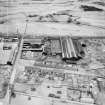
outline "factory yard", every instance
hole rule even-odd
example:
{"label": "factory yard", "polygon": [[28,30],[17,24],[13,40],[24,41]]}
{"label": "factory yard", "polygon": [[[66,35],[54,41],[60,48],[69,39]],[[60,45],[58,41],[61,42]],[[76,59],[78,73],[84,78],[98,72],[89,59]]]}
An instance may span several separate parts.
{"label": "factory yard", "polygon": [[[17,101],[19,105],[23,104],[22,100],[27,103],[32,104],[37,103],[37,105],[49,105],[53,104],[56,105],[61,104],[66,105],[70,103],[74,105],[94,105],[103,104],[105,99],[104,95],[105,81],[104,76],[105,78],[105,63],[104,65],[105,59],[105,38],[103,37],[91,37],[93,38],[87,37],[88,38],[82,37],[59,36],[26,36],[16,35],[14,36],[2,36],[1,39],[1,52],[4,54],[9,54],[4,61],[2,60],[0,67],[0,75],[1,81],[2,81],[0,86],[1,90],[0,94],[1,102],[4,102],[4,105],[10,104],[13,105],[17,105]],[[42,103],[38,102],[36,102],[40,100],[45,100]],[[9,52],[11,53],[6,53]],[[98,97],[100,96],[101,98]]]}
{"label": "factory yard", "polygon": [[[0,69],[2,69],[6,66],[10,68],[8,68],[10,75],[6,76],[7,80],[4,75],[1,79],[5,79],[5,80],[1,86],[5,86],[5,81],[6,83],[6,88],[3,87],[5,93],[1,93],[1,99],[5,99],[8,98],[8,102],[12,105],[17,105],[17,103],[20,99],[20,103],[18,103],[20,105],[22,104],[22,99],[25,102],[33,105],[36,101],[43,100],[46,102],[41,103],[39,101],[37,105],[48,105],[52,104],[56,105],[60,104],[60,103],[65,105],[66,102],[66,104],[70,103],[74,105],[99,105],[96,103],[100,103],[103,104],[104,102],[104,93],[103,95],[105,85],[105,81],[104,77],[105,71],[104,72],[105,66],[105,59],[104,54],[105,56],[105,50],[104,52],[105,46],[104,37],[96,38],[97,37],[93,37],[91,40],[90,38],[78,37],[60,36],[62,37],[56,36],[57,37],[45,36],[37,36],[35,37],[31,36],[27,36],[23,37],[17,36],[18,37],[14,38],[17,44],[17,48],[14,49],[10,57],[12,59],[7,59],[7,63],[1,64],[3,68]],[[6,45],[6,51],[11,50],[9,44],[7,47]],[[8,38],[6,44],[9,40],[9,36]],[[98,98],[100,95],[102,98]],[[16,46],[14,42],[14,46]],[[7,104],[6,102],[4,105]],[[7,72],[7,70],[4,71]]]}

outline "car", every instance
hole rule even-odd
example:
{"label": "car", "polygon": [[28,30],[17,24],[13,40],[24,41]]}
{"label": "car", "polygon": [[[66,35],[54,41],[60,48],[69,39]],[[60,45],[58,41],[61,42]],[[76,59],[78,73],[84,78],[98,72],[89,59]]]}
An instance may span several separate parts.
{"label": "car", "polygon": [[54,99],[55,95],[51,93],[47,96],[49,97],[53,97]]}
{"label": "car", "polygon": [[10,46],[3,46],[3,50],[11,50],[13,48]]}

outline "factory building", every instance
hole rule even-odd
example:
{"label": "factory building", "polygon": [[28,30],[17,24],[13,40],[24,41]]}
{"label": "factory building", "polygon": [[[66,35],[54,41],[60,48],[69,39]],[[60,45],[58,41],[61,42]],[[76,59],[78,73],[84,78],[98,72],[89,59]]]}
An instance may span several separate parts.
{"label": "factory building", "polygon": [[74,61],[76,61],[80,59],[84,56],[84,52],[81,45],[78,41],[78,40],[70,38],[71,37],[61,37],[60,40],[62,52],[62,59],[67,62]]}
{"label": "factory building", "polygon": [[61,48],[59,40],[58,39],[56,40],[51,40],[51,51],[52,55],[61,54]]}
{"label": "factory building", "polygon": [[31,51],[42,52],[42,39],[40,38],[35,38],[37,39],[24,40],[23,46],[23,50],[26,51]]}

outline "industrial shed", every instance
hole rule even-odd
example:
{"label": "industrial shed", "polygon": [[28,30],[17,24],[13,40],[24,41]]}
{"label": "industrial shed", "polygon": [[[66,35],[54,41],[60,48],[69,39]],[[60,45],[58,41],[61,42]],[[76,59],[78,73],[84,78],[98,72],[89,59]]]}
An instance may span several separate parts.
{"label": "industrial shed", "polygon": [[68,37],[61,37],[60,39],[62,51],[62,59],[65,61],[77,61],[83,57],[84,55],[84,53],[83,49],[81,45],[81,43],[79,43],[79,41],[75,39],[71,39],[73,38],[66,36]]}

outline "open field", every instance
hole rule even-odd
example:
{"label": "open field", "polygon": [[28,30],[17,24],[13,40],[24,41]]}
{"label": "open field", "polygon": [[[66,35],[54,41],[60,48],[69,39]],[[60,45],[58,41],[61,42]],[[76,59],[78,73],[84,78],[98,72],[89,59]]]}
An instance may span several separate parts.
{"label": "open field", "polygon": [[[26,29],[26,34],[44,33],[45,34],[58,34],[62,35],[66,34],[70,34],[78,36],[78,35],[83,36],[104,36],[105,34],[105,8],[104,4],[105,4],[104,0],[91,0],[93,1],[87,0],[68,0],[64,1],[58,0],[33,0],[35,1],[27,0],[11,0],[7,1],[3,0],[4,1],[0,1],[1,8],[0,9],[1,10],[0,15],[0,32],[7,33],[16,33],[18,29],[19,34],[20,33],[24,34]],[[83,9],[83,6],[91,6],[90,11],[89,9],[85,10],[85,8],[90,8],[88,7],[84,7]]]}

